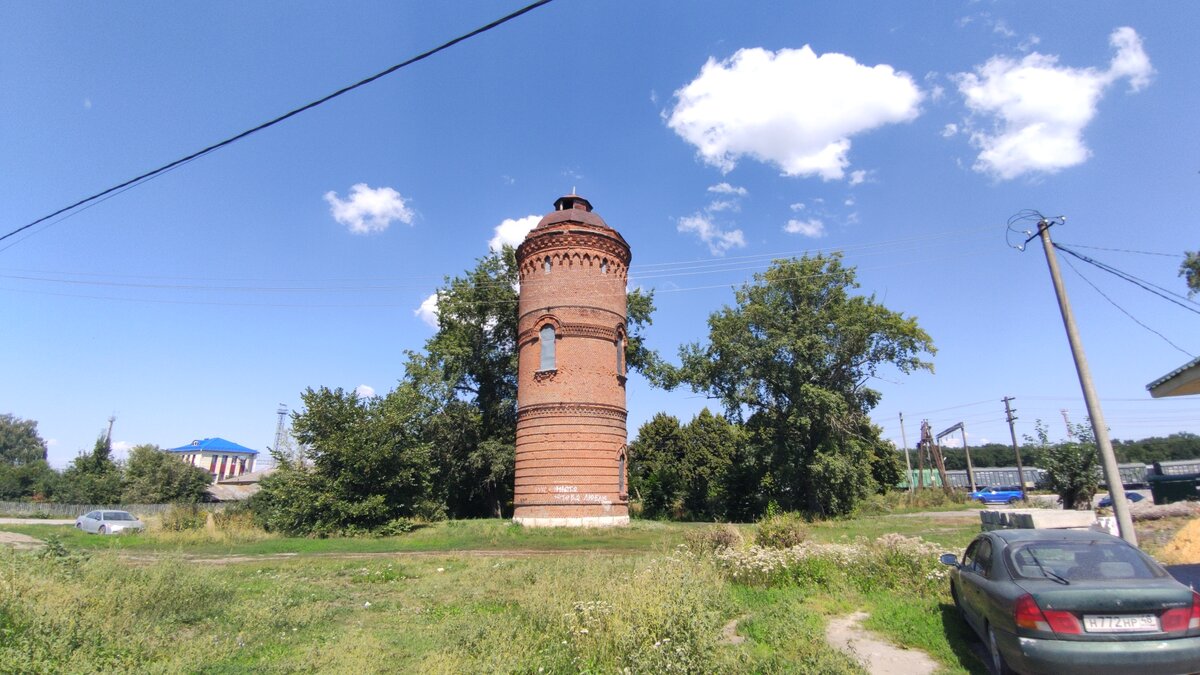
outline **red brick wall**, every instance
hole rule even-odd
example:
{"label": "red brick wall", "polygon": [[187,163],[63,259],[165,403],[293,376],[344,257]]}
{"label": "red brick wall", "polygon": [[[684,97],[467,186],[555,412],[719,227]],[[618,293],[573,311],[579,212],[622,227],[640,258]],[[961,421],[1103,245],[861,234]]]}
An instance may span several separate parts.
{"label": "red brick wall", "polygon": [[[617,341],[624,338],[626,311],[626,281],[630,254],[628,245],[592,211],[585,201],[567,197],[555,204],[561,208],[547,215],[516,251],[521,280],[518,332],[519,376],[514,520],[531,524],[554,524],[557,519],[583,519],[568,524],[618,524],[628,519],[626,480],[620,473],[620,458],[626,442],[625,379],[618,371]],[[555,370],[540,371],[541,352],[540,331],[545,324],[555,327]],[[548,275],[544,267],[547,257],[551,263]]]}

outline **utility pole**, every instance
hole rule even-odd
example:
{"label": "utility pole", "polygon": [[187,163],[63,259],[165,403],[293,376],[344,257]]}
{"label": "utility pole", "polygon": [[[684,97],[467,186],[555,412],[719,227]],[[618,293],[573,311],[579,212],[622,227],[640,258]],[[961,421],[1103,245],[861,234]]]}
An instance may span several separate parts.
{"label": "utility pole", "polygon": [[944,492],[948,495],[952,493],[952,488],[949,483],[942,455],[938,446],[933,437],[931,429],[927,420],[922,420],[922,441],[930,451],[934,463],[938,471]]}
{"label": "utility pole", "polygon": [[112,436],[112,430],[115,420],[115,415],[111,415],[108,419],[108,427],[106,437],[106,444],[111,450]]}
{"label": "utility pole", "polygon": [[956,430],[961,431],[966,462],[966,468],[968,480],[971,492],[975,492],[977,488],[964,425],[961,421],[943,431],[938,434],[936,439],[939,444],[942,438],[952,434]]}
{"label": "utility pole", "polygon": [[1074,440],[1074,434],[1070,422],[1067,408],[1062,408],[1064,409],[1060,409],[1060,413],[1063,419],[1065,427],[1068,440]]}
{"label": "utility pole", "polygon": [[1038,235],[1041,239],[1075,364],[1095,438],[1101,457],[1105,476],[1122,539],[1135,546],[1137,541],[1117,463],[1108,434],[1108,430],[1098,398],[1094,390],[1094,385],[1075,321],[1062,280],[1049,230],[1053,223],[1043,217],[1038,223]]}
{"label": "utility pole", "polygon": [[914,491],[914,485],[911,462],[905,433],[903,413],[899,412],[899,418],[906,463],[907,475],[906,473],[908,488],[911,495]]}
{"label": "utility pole", "polygon": [[1006,396],[1002,400],[1005,406],[1006,412],[1006,417],[1010,431],[1011,440],[1015,454],[1018,472],[1018,476],[1023,500],[1028,501],[1022,462],[1019,446],[1016,439],[1014,425],[1015,419],[1014,412],[1010,406],[1010,401],[1014,400],[1013,397]]}

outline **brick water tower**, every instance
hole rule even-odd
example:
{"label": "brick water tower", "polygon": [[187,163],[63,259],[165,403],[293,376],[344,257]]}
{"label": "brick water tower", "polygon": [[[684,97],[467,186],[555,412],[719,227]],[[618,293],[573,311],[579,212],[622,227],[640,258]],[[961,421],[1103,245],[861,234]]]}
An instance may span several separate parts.
{"label": "brick water tower", "polygon": [[518,407],[514,502],[514,521],[529,526],[608,526],[629,524],[626,473],[626,403],[625,386],[626,284],[631,252],[624,238],[593,211],[589,201],[572,193],[555,201],[555,210],[546,215],[516,250],[520,282],[518,318]]}

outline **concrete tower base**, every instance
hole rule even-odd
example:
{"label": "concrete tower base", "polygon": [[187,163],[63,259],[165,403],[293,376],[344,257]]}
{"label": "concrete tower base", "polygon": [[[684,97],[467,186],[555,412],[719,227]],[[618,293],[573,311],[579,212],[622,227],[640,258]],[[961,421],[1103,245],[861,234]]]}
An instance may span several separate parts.
{"label": "concrete tower base", "polygon": [[630,520],[628,515],[622,516],[595,516],[573,517],[514,517],[513,522],[532,528],[543,527],[581,527],[585,528],[627,526]]}

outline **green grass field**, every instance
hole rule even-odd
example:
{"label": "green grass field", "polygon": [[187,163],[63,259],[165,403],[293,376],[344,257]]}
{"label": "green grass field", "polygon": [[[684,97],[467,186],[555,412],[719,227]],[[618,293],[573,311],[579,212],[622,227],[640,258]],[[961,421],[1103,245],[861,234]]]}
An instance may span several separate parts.
{"label": "green grass field", "polygon": [[[606,530],[531,530],[496,520],[438,523],[400,537],[295,539],[252,533],[151,533],[104,538],[49,524],[1,528],[59,542],[41,552],[0,549],[0,672],[530,672],[862,672],[852,660],[824,643],[827,618],[861,608],[871,612],[870,627],[902,645],[926,649],[950,673],[985,672],[968,650],[966,631],[954,629],[944,582],[924,548],[919,557],[869,543],[885,533],[919,536],[937,544],[928,550],[960,550],[978,528],[974,519],[887,516],[812,524],[808,541],[830,545],[857,563],[837,564],[817,554],[765,573],[758,558],[718,559],[681,545],[712,526],[637,521],[629,528]],[[735,645],[727,638],[733,633],[746,639]],[[738,526],[747,538],[753,526]]]}

